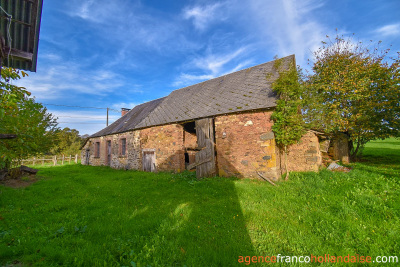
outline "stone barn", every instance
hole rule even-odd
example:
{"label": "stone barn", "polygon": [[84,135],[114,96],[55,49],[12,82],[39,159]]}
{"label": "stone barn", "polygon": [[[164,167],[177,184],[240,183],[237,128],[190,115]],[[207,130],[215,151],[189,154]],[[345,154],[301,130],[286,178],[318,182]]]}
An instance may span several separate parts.
{"label": "stone barn", "polygon": [[[97,166],[106,165],[113,168],[132,169],[147,171],[169,171],[178,172],[195,169],[198,177],[215,176],[258,177],[257,171],[270,179],[276,180],[282,172],[281,155],[275,143],[271,117],[276,105],[276,95],[270,87],[278,75],[274,60],[266,63],[232,73],[197,84],[173,91],[168,96],[139,105],[130,110],[123,109],[121,118],[88,138],[82,149],[82,164]],[[317,135],[312,132],[307,132],[298,144],[291,147],[288,159],[290,171],[317,171],[321,163],[321,154]],[[289,66],[289,63],[296,63],[293,55],[282,59],[282,66]]]}

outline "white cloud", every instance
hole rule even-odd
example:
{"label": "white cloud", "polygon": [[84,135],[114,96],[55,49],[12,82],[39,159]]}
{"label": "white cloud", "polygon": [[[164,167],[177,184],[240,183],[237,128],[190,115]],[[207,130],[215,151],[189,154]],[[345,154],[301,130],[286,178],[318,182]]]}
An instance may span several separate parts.
{"label": "white cloud", "polygon": [[124,9],[121,1],[114,0],[110,1],[80,0],[76,0],[71,2],[70,7],[67,11],[69,15],[74,17],[78,17],[82,19],[97,23],[106,23],[107,19],[109,21],[113,19],[113,13],[120,12]]}
{"label": "white cloud", "polygon": [[320,46],[320,42],[324,39],[325,35],[331,33],[327,29],[315,16],[316,10],[320,9],[323,5],[323,1],[313,0],[300,1],[292,0],[285,0],[279,1],[267,0],[249,0],[249,4],[239,4],[238,8],[243,10],[246,9],[245,13],[250,21],[248,28],[249,31],[259,34],[258,38],[270,53],[278,54],[280,56],[286,56],[292,54],[296,54],[297,62],[304,63],[308,57],[310,52],[315,50]]}
{"label": "white cloud", "polygon": [[184,19],[192,19],[195,27],[196,28],[201,31],[205,30],[209,25],[218,20],[220,21],[225,19],[224,14],[222,8],[226,5],[220,2],[219,3],[209,4],[211,5],[199,6],[199,5],[191,7],[186,7],[183,12]]}
{"label": "white cloud", "polygon": [[[216,40],[210,40],[204,56],[191,58],[184,66],[185,71],[180,74],[173,84],[173,86],[189,85],[207,79],[216,77],[239,70],[255,62],[260,62],[258,58],[251,57],[252,53],[249,48],[251,42],[251,50],[264,50],[266,54],[284,56],[295,54],[298,64],[305,64],[311,53],[319,48],[326,35],[332,32],[316,17],[316,11],[323,6],[323,1],[317,0],[307,0],[303,1],[289,0],[276,1],[272,0],[254,0],[244,1],[234,0],[228,4],[224,2],[202,6],[196,6],[184,9],[184,18],[193,20],[196,29],[203,30],[210,26],[223,10],[224,16],[230,23],[238,25],[246,31],[239,37],[243,40],[232,44],[232,37],[234,33],[225,40],[221,37]],[[210,52],[210,47],[216,48],[217,53]],[[233,51],[228,53],[225,51]]]}
{"label": "white cloud", "polygon": [[154,51],[166,55],[165,51],[172,53],[176,51],[185,51],[197,48],[202,45],[189,41],[183,31],[182,18],[173,16],[167,13],[161,14],[145,7],[140,1],[112,0],[100,0],[96,1],[90,0],[74,0],[70,8],[65,12],[72,17],[78,17],[92,23],[94,31],[105,37],[104,42],[112,44],[112,48],[110,52],[113,56],[109,65],[112,66],[118,63],[122,62],[136,67],[136,62],[132,62],[132,54],[134,51],[147,50],[150,48]]}
{"label": "white cloud", "polygon": [[[209,54],[203,57],[196,57],[187,64],[186,65],[193,69],[194,67],[196,72],[203,72],[198,74],[188,73],[181,73],[172,84],[175,88],[176,87],[195,84],[195,83],[221,76],[229,73],[237,71],[252,63],[251,59],[246,61],[234,64],[233,61],[237,61],[237,58],[246,53],[248,47],[241,47],[230,53],[224,54]],[[231,66],[232,64],[236,66],[230,69],[227,65]]]}
{"label": "white cloud", "polygon": [[202,81],[207,80],[214,78],[215,78],[215,76],[210,74],[206,74],[194,75],[185,73],[181,73],[177,79],[173,82],[172,86],[177,87],[181,87],[195,84]]}
{"label": "white cloud", "polygon": [[383,36],[399,35],[400,33],[400,23],[396,23],[398,24],[392,24],[383,26],[375,30],[375,33],[379,34]]}
{"label": "white cloud", "polygon": [[208,71],[206,72],[211,72],[211,74],[216,75],[220,73],[222,68],[229,62],[245,52],[247,48],[243,47],[242,47],[231,53],[219,55],[215,55],[215,54],[208,55],[202,58],[197,58],[192,61],[192,64],[203,70]]}
{"label": "white cloud", "polygon": [[[67,127],[73,129],[79,129],[80,134],[92,134],[102,129],[106,126],[107,115],[106,110],[100,110],[84,109],[68,111],[58,110],[53,108],[53,106],[47,106],[49,112],[53,114],[56,117],[59,124],[58,127],[63,128]],[[120,114],[115,112],[109,112],[109,124],[117,120],[120,116]]]}
{"label": "white cloud", "polygon": [[43,59],[45,59],[51,61],[57,61],[61,60],[61,56],[57,54],[49,53],[44,53],[46,54],[42,54],[39,56]]}
{"label": "white cloud", "polygon": [[89,69],[85,68],[78,63],[66,62],[62,63],[59,60],[58,64],[45,64],[47,67],[46,72],[39,69],[38,73],[30,73],[29,77],[19,80],[16,84],[25,87],[29,91],[40,101],[48,99],[54,99],[67,96],[74,94],[85,94],[103,96],[125,85],[124,78],[113,71],[100,69]]}

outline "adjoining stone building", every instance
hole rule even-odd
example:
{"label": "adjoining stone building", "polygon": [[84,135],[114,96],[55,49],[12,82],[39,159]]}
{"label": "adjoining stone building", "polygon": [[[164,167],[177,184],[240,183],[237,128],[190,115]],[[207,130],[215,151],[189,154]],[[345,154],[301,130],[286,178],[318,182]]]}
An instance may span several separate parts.
{"label": "adjoining stone building", "polygon": [[[112,124],[91,136],[84,145],[82,151],[82,164],[93,165],[107,165],[115,168],[134,169],[148,171],[169,171],[180,172],[186,169],[196,168],[198,177],[214,176],[258,177],[257,172],[262,173],[265,177],[276,180],[282,172],[280,153],[275,143],[274,134],[271,128],[273,124],[271,116],[276,105],[276,95],[270,87],[279,75],[273,61],[262,64],[174,91],[165,97],[141,104],[128,111],[123,109],[124,115]],[[305,134],[298,144],[291,147],[288,158],[289,170],[302,171],[317,171],[322,162],[320,147],[317,135],[310,131]],[[288,66],[296,61],[294,55],[282,58],[282,66]]]}

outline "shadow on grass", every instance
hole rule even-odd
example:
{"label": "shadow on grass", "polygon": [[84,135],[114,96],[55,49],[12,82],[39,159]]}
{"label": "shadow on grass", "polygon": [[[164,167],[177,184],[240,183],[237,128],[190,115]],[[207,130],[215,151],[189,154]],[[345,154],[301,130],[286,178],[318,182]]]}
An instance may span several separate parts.
{"label": "shadow on grass", "polygon": [[[3,253],[1,263],[7,263],[17,260],[25,264],[72,265],[96,266],[101,264],[130,266],[134,263],[140,266],[231,266],[237,264],[239,255],[254,255],[254,250],[246,227],[233,179],[213,178],[197,181],[194,173],[185,172],[180,174],[160,173],[156,174],[133,171],[114,170],[107,167],[98,167],[71,165],[41,169],[42,176],[49,177],[24,192],[7,190],[3,192],[3,207],[0,211],[4,218],[0,223],[0,230],[8,232],[7,236],[0,240],[0,249]],[[10,247],[10,240],[19,240],[18,245],[15,241]]]}
{"label": "shadow on grass", "polygon": [[146,190],[140,194],[146,193],[142,205],[134,207],[132,215],[132,220],[139,224],[134,228],[141,228],[140,232],[145,233],[133,236],[135,240],[141,240],[136,245],[140,250],[137,262],[162,266],[166,265],[213,266],[236,265],[239,255],[254,255],[253,249],[238,199],[233,180],[218,178],[212,178],[197,182],[193,173],[184,173],[182,174],[174,174],[168,184],[162,186],[165,190]]}

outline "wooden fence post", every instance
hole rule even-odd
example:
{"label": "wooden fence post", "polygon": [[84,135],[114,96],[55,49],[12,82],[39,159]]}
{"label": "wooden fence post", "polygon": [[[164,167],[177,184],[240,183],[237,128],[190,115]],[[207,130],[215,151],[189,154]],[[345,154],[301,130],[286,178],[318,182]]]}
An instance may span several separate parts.
{"label": "wooden fence post", "polygon": [[57,156],[55,155],[53,161],[55,167],[57,163]]}
{"label": "wooden fence post", "polygon": [[75,157],[75,162],[77,165],[78,161],[78,154],[76,154]]}
{"label": "wooden fence post", "polygon": [[44,156],[43,154],[42,165],[44,165],[45,159],[44,160]]}
{"label": "wooden fence post", "polygon": [[33,157],[33,165],[37,164],[36,163],[36,157]]}
{"label": "wooden fence post", "polygon": [[71,163],[71,159],[72,157],[70,153],[69,158],[69,165]]}
{"label": "wooden fence post", "polygon": [[64,165],[64,161],[65,157],[63,153],[62,158],[62,165]]}

